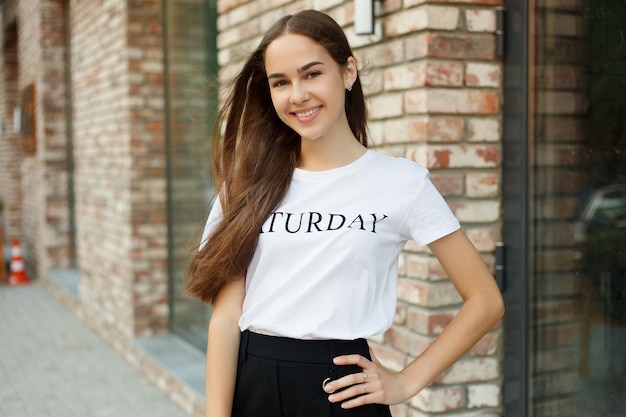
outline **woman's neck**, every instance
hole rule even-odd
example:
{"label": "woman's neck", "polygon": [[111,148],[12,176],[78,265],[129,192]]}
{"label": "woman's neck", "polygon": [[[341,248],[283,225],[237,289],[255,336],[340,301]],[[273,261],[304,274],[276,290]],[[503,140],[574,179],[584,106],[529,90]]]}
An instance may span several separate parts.
{"label": "woman's neck", "polygon": [[298,163],[298,168],[310,171],[320,171],[332,169],[347,165],[359,159],[367,150],[353,135],[343,139],[334,139],[330,141],[319,140],[315,141],[302,141],[301,151]]}

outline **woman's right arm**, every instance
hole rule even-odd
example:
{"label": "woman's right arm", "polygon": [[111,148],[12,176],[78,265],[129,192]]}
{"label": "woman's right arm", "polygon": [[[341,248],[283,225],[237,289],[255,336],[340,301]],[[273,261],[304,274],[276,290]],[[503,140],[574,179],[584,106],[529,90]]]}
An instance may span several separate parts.
{"label": "woman's right arm", "polygon": [[206,361],[205,410],[206,417],[230,417],[231,414],[236,378],[240,333],[238,322],[241,315],[243,301],[245,294],[245,278],[241,277],[226,284],[219,292],[213,304],[213,310],[208,329],[207,355]]}

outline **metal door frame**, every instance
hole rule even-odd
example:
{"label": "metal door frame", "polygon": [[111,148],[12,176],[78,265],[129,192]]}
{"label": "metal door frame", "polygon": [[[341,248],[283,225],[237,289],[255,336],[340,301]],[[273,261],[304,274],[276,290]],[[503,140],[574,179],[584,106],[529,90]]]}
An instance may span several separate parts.
{"label": "metal door frame", "polygon": [[502,170],[503,228],[505,285],[503,289],[506,311],[503,321],[504,337],[504,369],[503,400],[504,412],[507,417],[529,417],[529,378],[528,374],[529,342],[529,294],[530,290],[529,245],[529,203],[528,188],[530,155],[529,150],[530,129],[529,106],[530,98],[529,53],[532,46],[529,41],[529,22],[532,3],[527,0],[505,0],[504,4],[506,12],[505,27],[505,46],[503,92],[504,96],[502,137],[503,165]]}

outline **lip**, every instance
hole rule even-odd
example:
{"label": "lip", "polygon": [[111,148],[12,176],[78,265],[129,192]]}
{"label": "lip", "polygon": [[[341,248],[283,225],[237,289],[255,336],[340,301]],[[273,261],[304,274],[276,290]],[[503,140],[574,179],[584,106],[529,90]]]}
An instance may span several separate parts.
{"label": "lip", "polygon": [[315,118],[319,113],[322,107],[323,106],[316,106],[318,107],[313,107],[306,109],[299,110],[291,112],[292,115],[301,122],[307,122]]}

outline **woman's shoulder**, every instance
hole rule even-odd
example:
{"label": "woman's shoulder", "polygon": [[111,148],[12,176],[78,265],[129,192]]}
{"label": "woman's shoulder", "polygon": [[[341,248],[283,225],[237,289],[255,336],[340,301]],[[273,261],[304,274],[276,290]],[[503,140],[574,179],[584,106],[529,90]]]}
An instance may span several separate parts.
{"label": "woman's shoulder", "polygon": [[386,176],[393,175],[397,181],[403,179],[412,180],[422,180],[428,176],[428,170],[420,165],[416,162],[403,157],[396,156],[388,154],[381,153],[377,151],[372,151],[373,157],[371,158],[375,161],[377,168],[381,170],[380,174]]}

